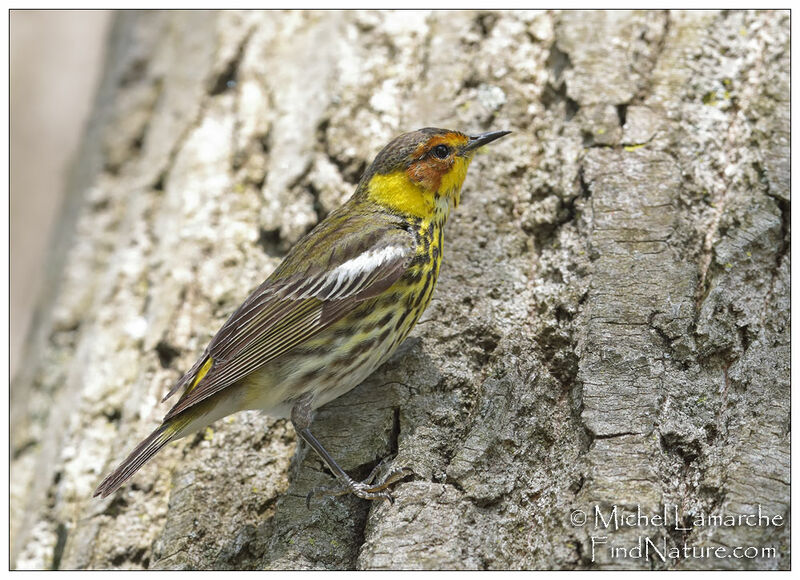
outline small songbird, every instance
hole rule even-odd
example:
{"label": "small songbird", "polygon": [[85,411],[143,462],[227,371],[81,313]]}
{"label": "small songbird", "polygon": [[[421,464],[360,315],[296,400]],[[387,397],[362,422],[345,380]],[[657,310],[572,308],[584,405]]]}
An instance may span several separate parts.
{"label": "small songbird", "polygon": [[438,277],[443,251],[443,228],[452,208],[457,206],[470,161],[478,148],[509,133],[498,131],[469,136],[457,131],[426,127],[397,137],[384,147],[362,177],[352,197],[298,242],[264,283],[255,289],[219,330],[193,367],[169,390],[164,401],[183,388],[183,394],[165,416],[161,425],[134,449],[124,461],[100,483],[94,494],[104,497],[114,492],[167,443],[195,432],[228,415],[242,410],[259,409],[274,417],[290,417],[298,436],[317,452],[339,481],[339,486],[324,491],[331,496],[352,493],[363,499],[392,499],[387,487],[404,475],[399,469],[373,485],[374,474],[359,483],[345,473],[310,431],[313,410],[346,393],[362,382],[397,349],[428,306]]}

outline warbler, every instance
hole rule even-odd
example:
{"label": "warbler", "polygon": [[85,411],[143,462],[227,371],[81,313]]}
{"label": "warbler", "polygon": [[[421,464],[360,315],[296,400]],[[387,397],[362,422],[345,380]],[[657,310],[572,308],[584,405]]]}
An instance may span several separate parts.
{"label": "warbler", "polygon": [[193,433],[230,414],[246,409],[259,409],[274,417],[289,417],[299,437],[317,452],[338,480],[338,486],[313,492],[332,495],[354,494],[362,499],[393,499],[387,488],[405,475],[398,469],[374,484],[375,471],[361,483],[348,476],[310,431],[313,410],[355,388],[386,360],[405,339],[430,302],[443,257],[443,229],[452,208],[457,207],[470,161],[478,148],[509,133],[501,130],[469,136],[454,130],[425,128],[397,136],[381,150],[360,180],[352,197],[327,217],[293,247],[272,274],[253,291],[218,331],[195,364],[175,383],[162,402],[184,388],[184,392],[157,428],[99,485],[93,495],[105,497],[114,492],[167,443]]}

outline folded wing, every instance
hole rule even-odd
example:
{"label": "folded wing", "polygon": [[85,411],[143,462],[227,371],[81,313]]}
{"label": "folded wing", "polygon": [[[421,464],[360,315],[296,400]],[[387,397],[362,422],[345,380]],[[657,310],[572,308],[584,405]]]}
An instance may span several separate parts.
{"label": "folded wing", "polygon": [[[228,320],[211,341],[204,354],[170,391],[165,399],[187,385],[191,385],[164,419],[166,421],[227,387],[312,337],[350,312],[363,301],[376,296],[387,289],[401,277],[414,255],[414,243],[411,234],[394,226],[372,231],[368,236],[356,230],[349,236],[340,237],[337,244],[325,250],[325,239],[319,240],[315,252],[312,244],[301,244],[291,252],[275,273],[253,292]],[[297,264],[309,264],[305,269]]]}

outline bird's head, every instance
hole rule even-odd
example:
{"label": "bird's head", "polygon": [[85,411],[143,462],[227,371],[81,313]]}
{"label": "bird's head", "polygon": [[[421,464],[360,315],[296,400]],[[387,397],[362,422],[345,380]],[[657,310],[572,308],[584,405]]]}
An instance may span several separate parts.
{"label": "bird's head", "polygon": [[365,173],[359,186],[359,191],[369,200],[398,213],[425,219],[433,217],[444,201],[447,208],[458,205],[462,185],[466,176],[469,164],[478,148],[509,133],[509,131],[495,131],[469,136],[457,131],[434,128],[423,128],[397,137],[384,147]]}

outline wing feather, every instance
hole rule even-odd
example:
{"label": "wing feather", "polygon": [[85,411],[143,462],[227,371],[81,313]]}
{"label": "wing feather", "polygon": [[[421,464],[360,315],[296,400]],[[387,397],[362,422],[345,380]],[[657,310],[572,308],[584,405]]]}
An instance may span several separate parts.
{"label": "wing feather", "polygon": [[[304,342],[343,317],[364,300],[374,297],[394,284],[402,275],[414,254],[413,237],[403,229],[387,228],[377,240],[374,235],[369,238],[370,248],[356,245],[350,250],[331,252],[330,256],[336,256],[335,262],[315,272],[310,269],[280,278],[280,269],[254,291],[234,313],[217,333],[198,362],[175,385],[165,399],[185,385],[190,386],[163,420],[168,420],[243,378],[265,364]],[[213,365],[198,382],[196,376],[210,358]]]}

